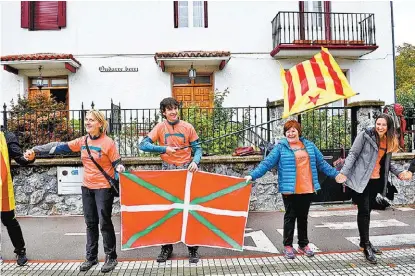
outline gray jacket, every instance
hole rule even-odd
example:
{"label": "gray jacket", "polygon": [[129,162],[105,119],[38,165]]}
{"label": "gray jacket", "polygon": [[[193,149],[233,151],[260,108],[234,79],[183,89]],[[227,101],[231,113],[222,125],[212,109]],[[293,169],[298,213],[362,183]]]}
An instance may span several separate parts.
{"label": "gray jacket", "polygon": [[[346,186],[359,193],[362,193],[366,187],[369,181],[375,166],[378,155],[379,148],[376,142],[375,129],[371,128],[363,131],[358,134],[346,159],[343,167],[340,172],[347,177]],[[381,173],[384,172],[381,176],[384,185],[383,188],[383,196],[386,196],[386,186],[387,184],[389,171],[397,176],[404,171],[403,168],[391,163],[392,153],[386,153],[384,160],[384,164],[381,164]]]}

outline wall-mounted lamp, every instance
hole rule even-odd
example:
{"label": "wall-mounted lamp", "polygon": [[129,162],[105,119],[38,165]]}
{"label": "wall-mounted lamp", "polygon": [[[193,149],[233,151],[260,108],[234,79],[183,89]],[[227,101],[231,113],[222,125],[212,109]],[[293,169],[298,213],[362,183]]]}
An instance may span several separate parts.
{"label": "wall-mounted lamp", "polygon": [[42,66],[39,66],[39,75],[37,79],[36,80],[36,86],[37,86],[39,90],[41,90],[43,86],[43,81],[41,69],[42,69]]}
{"label": "wall-mounted lamp", "polygon": [[193,68],[193,63],[188,71],[188,73],[189,79],[194,80],[196,77],[196,69]]}

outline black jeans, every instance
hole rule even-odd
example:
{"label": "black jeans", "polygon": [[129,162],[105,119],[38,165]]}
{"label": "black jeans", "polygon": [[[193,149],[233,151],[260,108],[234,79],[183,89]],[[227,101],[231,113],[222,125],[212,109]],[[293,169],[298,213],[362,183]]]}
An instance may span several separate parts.
{"label": "black jeans", "polygon": [[308,215],[312,199],[313,194],[293,194],[289,195],[282,195],[283,200],[285,209],[284,222],[283,242],[284,246],[292,246],[293,242],[295,223],[297,221],[298,241],[299,247],[305,247],[309,243],[307,231],[308,219]]}
{"label": "black jeans", "polygon": [[371,179],[362,193],[352,192],[352,198],[354,203],[357,204],[358,210],[357,218],[357,222],[360,238],[360,246],[363,247],[369,244],[369,235],[370,217],[370,213],[372,209],[373,203],[376,199],[377,193],[381,192],[383,188],[382,181],[379,179]]}
{"label": "black jeans", "polygon": [[103,239],[104,252],[112,258],[117,259],[116,248],[116,241],[115,232],[111,217],[114,197],[109,188],[95,189],[90,189],[83,186],[82,189],[82,195],[83,209],[86,226],[87,237],[86,252],[86,259],[91,261],[96,259],[98,254],[98,243],[99,237],[98,224],[100,228]]}
{"label": "black jeans", "polygon": [[25,247],[25,243],[22,232],[21,228],[15,216],[14,210],[10,210],[12,211],[2,211],[1,214],[1,221],[2,223],[7,229],[9,236],[14,247],[15,248],[14,253],[18,254],[25,253],[26,251]]}

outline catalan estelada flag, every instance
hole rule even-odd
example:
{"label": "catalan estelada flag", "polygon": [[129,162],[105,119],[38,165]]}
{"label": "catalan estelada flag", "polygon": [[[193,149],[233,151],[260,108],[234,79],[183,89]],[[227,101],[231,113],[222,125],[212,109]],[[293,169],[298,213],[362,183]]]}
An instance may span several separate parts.
{"label": "catalan estelada flag", "polygon": [[246,183],[243,178],[233,177],[203,172],[190,173],[186,170],[178,170],[164,171],[143,171],[123,172],[120,177],[121,229],[122,250],[182,242],[189,246],[197,246],[218,247],[242,251],[244,242],[244,234],[248,213],[251,188],[251,183]]}
{"label": "catalan estelada flag", "polygon": [[286,72],[281,68],[281,77],[284,88],[284,107],[283,118],[320,106],[356,95],[348,82],[346,77],[333,57],[326,48],[322,48],[321,52],[317,54],[311,59],[298,64],[290,69]]}
{"label": "catalan estelada flag", "polygon": [[0,211],[3,212],[10,211],[15,209],[14,189],[10,169],[9,156],[7,142],[5,137],[4,132],[0,131],[0,173],[1,177],[0,196]]}

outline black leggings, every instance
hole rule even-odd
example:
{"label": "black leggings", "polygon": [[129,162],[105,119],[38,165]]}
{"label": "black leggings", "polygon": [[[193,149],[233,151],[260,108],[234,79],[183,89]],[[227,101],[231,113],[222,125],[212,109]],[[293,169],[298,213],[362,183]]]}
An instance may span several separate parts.
{"label": "black leggings", "polygon": [[381,193],[383,188],[381,179],[370,179],[366,187],[362,193],[353,192],[352,197],[354,203],[356,203],[358,208],[357,221],[360,238],[360,246],[363,247],[366,245],[369,245],[370,241],[369,240],[370,213],[374,202],[375,202],[377,193]]}

